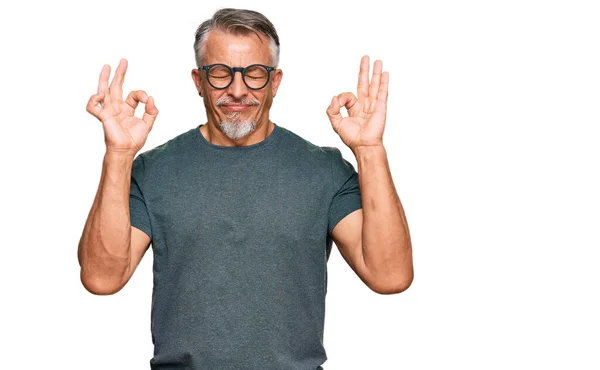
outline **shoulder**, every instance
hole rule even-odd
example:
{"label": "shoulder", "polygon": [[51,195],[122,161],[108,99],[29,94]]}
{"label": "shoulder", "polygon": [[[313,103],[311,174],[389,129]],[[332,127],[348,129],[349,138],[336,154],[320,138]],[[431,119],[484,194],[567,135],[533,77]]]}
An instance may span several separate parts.
{"label": "shoulder", "polygon": [[326,161],[331,161],[331,158],[340,153],[339,149],[331,146],[319,146],[295,133],[289,129],[279,126],[281,130],[282,142],[286,147],[286,148],[294,150],[298,154],[306,155],[322,159]]}
{"label": "shoulder", "polygon": [[187,155],[189,150],[193,147],[192,141],[195,139],[194,132],[198,128],[193,128],[180,134],[153,148],[140,153],[138,157],[142,157],[143,161],[145,162],[146,166],[161,163],[165,161],[169,162],[174,160],[178,160],[182,155]]}
{"label": "shoulder", "polygon": [[300,167],[304,166],[312,171],[319,168],[330,174],[335,178],[347,178],[355,172],[355,168],[349,161],[344,158],[341,150],[334,146],[323,146],[317,145],[310,141],[287,129],[280,126],[282,133],[282,145],[291,156],[296,166]]}

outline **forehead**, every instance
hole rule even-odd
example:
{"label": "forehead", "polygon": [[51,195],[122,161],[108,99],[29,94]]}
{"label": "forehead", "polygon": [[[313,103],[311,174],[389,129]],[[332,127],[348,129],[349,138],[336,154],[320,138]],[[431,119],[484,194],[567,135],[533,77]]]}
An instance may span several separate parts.
{"label": "forehead", "polygon": [[270,43],[267,37],[262,35],[259,36],[252,32],[246,35],[241,35],[233,34],[217,30],[211,30],[207,36],[204,55],[205,60],[205,64],[224,63],[234,67],[240,66],[241,67],[254,63],[267,64],[271,64],[271,56]]}

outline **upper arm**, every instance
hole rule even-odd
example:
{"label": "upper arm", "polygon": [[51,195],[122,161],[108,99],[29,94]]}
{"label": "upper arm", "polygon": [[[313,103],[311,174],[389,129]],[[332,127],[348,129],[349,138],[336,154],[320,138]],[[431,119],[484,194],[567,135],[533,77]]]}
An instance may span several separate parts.
{"label": "upper arm", "polygon": [[[143,191],[143,184],[146,179],[146,166],[143,153],[135,158],[132,167],[130,187],[129,205],[131,229],[130,236],[130,262],[126,273],[121,284],[125,285],[130,279],[140,262],[151,242],[151,229],[149,216]],[[134,224],[140,227],[133,226]]]}
{"label": "upper arm", "polygon": [[139,229],[131,225],[131,232],[130,255],[130,264],[127,273],[124,277],[123,286],[128,282],[135,271],[146,251],[147,251],[151,241],[150,237],[146,233]]}
{"label": "upper arm", "polygon": [[352,269],[365,284],[370,287],[369,271],[365,265],[362,247],[362,234],[363,212],[362,208],[350,213],[337,223],[332,232],[332,238],[342,256]]}
{"label": "upper arm", "polygon": [[[364,283],[373,291],[380,294],[390,294],[397,293],[405,289],[398,290],[397,286],[390,286],[389,279],[376,276],[367,266],[365,260],[364,256],[362,236],[363,214],[363,210],[359,209],[345,216],[334,228],[332,232],[332,238],[339,250],[341,255]],[[412,274],[410,278],[412,281]]]}
{"label": "upper arm", "polygon": [[135,227],[131,226],[130,231],[131,235],[130,240],[130,247],[129,264],[124,272],[119,276],[104,276],[97,274],[84,274],[85,270],[83,264],[81,271],[81,280],[85,288],[91,293],[101,295],[107,295],[114,294],[121,290],[128,282],[136,269],[149,246],[151,239],[146,233]]}

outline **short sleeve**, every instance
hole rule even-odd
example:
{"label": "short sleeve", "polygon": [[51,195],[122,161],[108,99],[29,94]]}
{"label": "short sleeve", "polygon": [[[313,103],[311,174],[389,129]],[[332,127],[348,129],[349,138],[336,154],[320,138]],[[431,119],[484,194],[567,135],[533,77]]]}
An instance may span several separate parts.
{"label": "short sleeve", "polygon": [[331,147],[330,149],[331,161],[332,183],[334,190],[334,195],[329,207],[328,222],[328,235],[330,236],[335,226],[346,216],[356,210],[362,208],[361,194],[359,185],[358,174],[352,165],[343,158],[339,149]]}
{"label": "short sleeve", "polygon": [[133,162],[131,175],[130,194],[129,200],[131,225],[143,231],[151,238],[152,238],[149,216],[142,189],[143,189],[143,185],[145,173],[145,167],[144,160],[142,155],[138,155]]}

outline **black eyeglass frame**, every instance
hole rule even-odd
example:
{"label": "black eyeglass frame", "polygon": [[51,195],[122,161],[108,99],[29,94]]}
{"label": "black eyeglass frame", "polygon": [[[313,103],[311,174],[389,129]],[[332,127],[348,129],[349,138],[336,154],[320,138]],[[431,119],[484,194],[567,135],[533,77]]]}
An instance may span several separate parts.
{"label": "black eyeglass frame", "polygon": [[[203,66],[199,66],[198,70],[203,70],[206,72],[206,76],[207,80],[211,87],[220,90],[226,89],[233,83],[235,76],[235,72],[240,72],[242,75],[242,80],[247,87],[252,90],[259,90],[264,88],[269,83],[270,79],[271,72],[276,69],[276,67],[268,66],[261,64],[254,64],[244,67],[231,67],[225,64],[219,63]],[[254,88],[249,86],[245,79],[245,74],[248,68],[259,66],[265,68],[267,71],[267,79],[264,85],[258,88]],[[229,83],[223,87],[217,87],[212,84],[208,75],[210,69],[215,66],[223,66],[229,69],[231,73],[231,79]]]}

